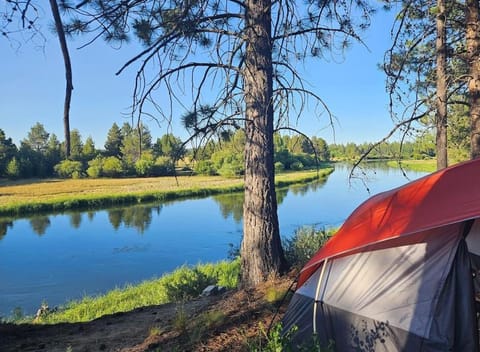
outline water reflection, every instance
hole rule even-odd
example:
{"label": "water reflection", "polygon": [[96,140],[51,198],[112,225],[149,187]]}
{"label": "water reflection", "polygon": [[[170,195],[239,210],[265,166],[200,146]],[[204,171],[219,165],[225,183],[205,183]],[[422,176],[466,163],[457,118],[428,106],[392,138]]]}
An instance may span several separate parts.
{"label": "water reflection", "polygon": [[82,213],[78,212],[75,212],[70,214],[70,224],[72,228],[76,229],[80,228],[80,227],[82,220]]}
{"label": "water reflection", "polygon": [[[113,229],[116,231],[123,227],[135,229],[140,234],[144,234],[152,223],[153,215],[159,215],[163,206],[169,203],[162,204],[145,204],[107,209],[108,220]],[[243,218],[243,211],[244,195],[242,191],[237,193],[229,193],[212,196],[212,198],[218,206],[221,214],[224,219],[232,218],[239,225]],[[309,192],[315,192],[325,185],[326,180],[322,180],[300,185],[296,185],[277,189],[277,205],[282,204],[287,195],[291,192],[295,195],[303,196]],[[40,236],[44,235],[51,224],[51,221],[48,215],[35,215],[28,219],[31,228],[34,233]],[[77,211],[67,212],[67,214],[71,228],[75,229],[79,229],[82,225],[83,218],[85,214],[91,223],[96,215],[96,211],[81,212]],[[0,241],[7,233],[9,228],[13,228],[14,221],[9,219],[0,223]]]}
{"label": "water reflection", "polygon": [[13,221],[0,221],[0,240],[4,239],[3,238],[7,233],[8,228],[13,228]]}
{"label": "water reflection", "polygon": [[36,216],[32,217],[29,219],[30,225],[34,233],[40,236],[44,235],[45,234],[47,229],[51,224],[51,222],[48,216],[47,216],[39,215],[41,216]]}
{"label": "water reflection", "polygon": [[137,229],[138,233],[143,234],[149,227],[152,221],[152,215],[153,211],[158,217],[162,208],[162,205],[154,204],[156,205],[138,205],[122,208],[111,209],[107,211],[108,213],[108,218],[110,223],[115,230],[118,230],[122,225],[128,228],[132,228]]}

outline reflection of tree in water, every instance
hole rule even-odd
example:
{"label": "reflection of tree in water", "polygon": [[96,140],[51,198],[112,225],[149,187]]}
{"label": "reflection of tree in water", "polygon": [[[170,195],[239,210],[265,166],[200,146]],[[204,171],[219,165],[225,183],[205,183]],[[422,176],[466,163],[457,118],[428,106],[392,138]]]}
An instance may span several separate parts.
{"label": "reflection of tree in water", "polygon": [[289,188],[287,187],[283,188],[280,188],[276,190],[277,205],[279,205],[283,202],[289,191]]}
{"label": "reflection of tree in water", "polygon": [[78,212],[75,212],[70,214],[70,223],[73,228],[77,229],[80,227],[82,220],[82,213]]}
{"label": "reflection of tree in water", "polygon": [[118,230],[122,223],[125,227],[136,228],[142,235],[146,229],[147,230],[152,220],[152,213],[154,210],[158,216],[162,207],[161,205],[139,205],[123,208],[112,209],[108,211],[109,220],[114,229]]}
{"label": "reflection of tree in water", "polygon": [[90,222],[91,221],[94,219],[96,212],[92,211],[88,211],[87,214],[87,216]]}
{"label": "reflection of tree in water", "polygon": [[244,195],[242,191],[237,193],[233,193],[221,194],[212,196],[213,200],[219,205],[220,211],[224,219],[226,219],[231,216],[237,223],[241,223],[243,216],[243,211]]}
{"label": "reflection of tree in water", "polygon": [[307,184],[295,185],[290,186],[289,189],[293,194],[302,196],[310,192],[315,192],[322,188],[325,184],[327,180],[325,179],[323,180],[318,180]]}
{"label": "reflection of tree in water", "polygon": [[45,234],[46,230],[50,225],[50,220],[48,216],[36,216],[29,219],[30,224],[32,229],[36,234],[40,236]]}
{"label": "reflection of tree in water", "polygon": [[[242,222],[243,214],[244,192],[238,192],[236,193],[230,193],[215,195],[211,198],[219,205],[220,211],[224,219],[231,217],[238,223]],[[289,189],[287,186],[286,188],[276,189],[277,200],[277,204],[281,204],[288,193]]]}
{"label": "reflection of tree in water", "polygon": [[0,240],[4,239],[3,238],[7,233],[8,228],[13,228],[13,221],[0,221]]}
{"label": "reflection of tree in water", "polygon": [[112,209],[108,211],[108,215],[109,221],[114,229],[117,230],[118,230],[122,222],[122,219],[123,209]]}

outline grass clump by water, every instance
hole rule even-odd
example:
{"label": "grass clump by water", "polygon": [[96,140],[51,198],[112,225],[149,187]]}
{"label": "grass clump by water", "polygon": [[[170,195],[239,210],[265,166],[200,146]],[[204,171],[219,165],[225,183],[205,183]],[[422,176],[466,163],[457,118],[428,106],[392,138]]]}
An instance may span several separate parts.
{"label": "grass clump by water", "polygon": [[430,173],[436,171],[436,159],[428,159],[426,160],[402,160],[399,165],[399,161],[388,161],[387,164],[389,167],[393,167],[397,168],[401,166],[402,168],[413,171]]}
{"label": "grass clump by water", "polygon": [[57,311],[41,317],[37,322],[50,324],[64,322],[83,322],[92,320],[107,314],[129,311],[142,306],[156,305],[190,299],[198,296],[206,286],[213,284],[230,288],[237,287],[240,270],[240,259],[232,261],[224,261],[214,264],[200,264],[194,267],[183,266],[171,273],[157,279],[145,281],[137,285],[129,285],[123,288],[117,288],[103,295],[95,297],[85,297],[80,300],[71,302]]}
{"label": "grass clump by water", "polygon": [[297,230],[291,238],[285,239],[283,241],[285,256],[287,261],[291,266],[299,268],[303,267],[320,248],[333,236],[337,229],[331,229],[327,230],[323,229],[319,230],[312,227],[302,227]]}

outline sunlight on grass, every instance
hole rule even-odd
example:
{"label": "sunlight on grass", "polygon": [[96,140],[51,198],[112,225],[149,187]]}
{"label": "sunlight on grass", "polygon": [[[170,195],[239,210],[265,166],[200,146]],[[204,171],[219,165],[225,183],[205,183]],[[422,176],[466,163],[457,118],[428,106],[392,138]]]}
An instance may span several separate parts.
{"label": "sunlight on grass", "polygon": [[215,264],[200,264],[194,267],[184,266],[157,279],[145,281],[135,286],[129,285],[123,288],[117,288],[103,295],[95,297],[85,297],[80,300],[71,302],[57,311],[40,318],[39,323],[82,322],[93,320],[107,314],[129,311],[140,307],[190,299],[198,296],[206,286],[213,284],[233,288],[237,286],[240,269],[240,259],[232,261],[222,261]]}
{"label": "sunlight on grass", "polygon": [[[1,182],[0,187],[0,215],[23,215],[43,211],[61,211],[69,209],[92,208],[137,203],[168,200],[189,197],[214,195],[219,193],[243,191],[243,178],[234,179],[217,176],[183,176],[177,178],[171,177],[106,179],[46,180],[15,182]],[[320,170],[318,177],[316,171],[306,171],[276,175],[276,186],[284,186],[295,183],[309,182],[319,178],[323,178],[332,172],[332,168]]]}

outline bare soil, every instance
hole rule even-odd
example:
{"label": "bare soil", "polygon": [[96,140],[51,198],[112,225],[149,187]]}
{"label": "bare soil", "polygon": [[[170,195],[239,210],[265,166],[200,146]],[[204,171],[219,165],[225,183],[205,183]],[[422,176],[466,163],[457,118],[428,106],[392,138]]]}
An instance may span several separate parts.
{"label": "bare soil", "polygon": [[292,281],[291,277],[284,277],[252,289],[230,291],[220,296],[203,297],[182,303],[143,307],[132,311],[105,316],[90,322],[82,323],[65,323],[52,325],[26,324],[17,325],[4,323],[0,323],[0,352],[44,352],[85,352],[101,351],[124,352],[167,351],[248,351],[253,344],[258,346],[270,324],[280,320],[286,307],[286,301],[281,307],[267,300],[267,291],[273,287],[277,290],[286,290]]}

